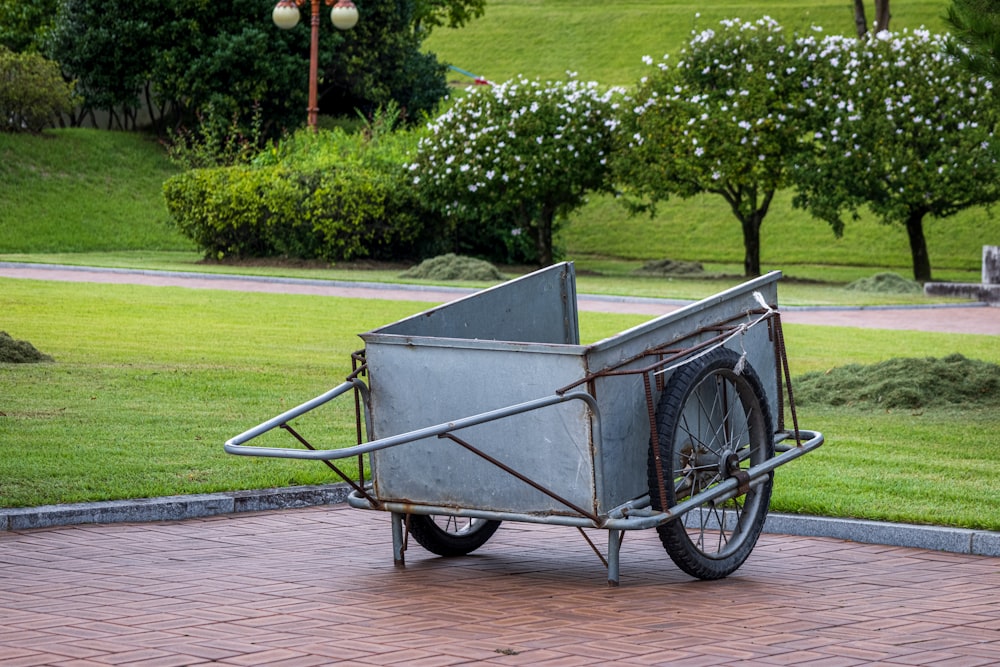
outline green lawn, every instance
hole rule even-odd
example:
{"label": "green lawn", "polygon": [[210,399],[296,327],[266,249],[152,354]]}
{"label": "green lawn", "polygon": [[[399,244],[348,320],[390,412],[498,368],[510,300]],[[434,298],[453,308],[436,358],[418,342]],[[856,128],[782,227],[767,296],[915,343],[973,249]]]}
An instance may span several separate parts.
{"label": "green lawn", "polygon": [[178,170],[167,159],[162,145],[140,134],[91,130],[56,130],[37,136],[0,133],[0,256],[8,252],[38,253],[56,250],[67,253],[100,250],[193,250],[192,244],[167,225],[168,217],[161,193],[163,181]]}
{"label": "green lawn", "polygon": [[[363,346],[356,334],[422,310],[427,304],[122,285],[103,285],[0,279],[0,329],[30,342],[57,360],[47,364],[0,364],[0,506],[11,507],[337,481],[320,463],[228,456],[222,451],[224,440],[339,383],[350,370],[349,353]],[[1000,445],[993,414],[977,410],[875,411],[802,407],[801,426],[826,432],[829,441],[822,449],[780,470],[772,509],[778,510],[1000,529],[1000,495],[993,469]],[[793,375],[850,362],[869,363],[900,355],[939,356],[958,351],[970,357],[1000,362],[996,337],[788,325],[786,334]],[[321,447],[352,444],[353,412],[349,400],[305,417],[296,427]],[[581,333],[586,342],[606,338],[647,318],[582,312]],[[260,443],[295,446],[287,435],[274,433]]]}

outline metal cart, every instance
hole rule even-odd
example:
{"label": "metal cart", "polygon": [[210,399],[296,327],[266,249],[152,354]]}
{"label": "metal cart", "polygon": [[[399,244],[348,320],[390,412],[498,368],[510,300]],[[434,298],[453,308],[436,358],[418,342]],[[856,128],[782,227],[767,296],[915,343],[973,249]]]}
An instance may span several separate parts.
{"label": "metal cart", "polygon": [[[482,546],[504,521],[538,522],[608,531],[606,557],[590,542],[607,567],[609,584],[617,586],[623,530],[656,528],[667,553],[684,572],[701,579],[723,578],[741,566],[756,543],[768,510],[775,468],[822,445],[821,433],[798,429],[776,296],[780,272],[770,273],[590,345],[580,345],[574,267],[564,262],[360,335],[365,349],[353,355],[354,372],[341,385],[225,442],[225,450],[232,454],[322,460],[353,486],[348,502],[352,507],[390,511],[395,562],[402,565],[408,534],[429,551],[444,556],[464,555]],[[289,425],[292,420],[348,392],[355,396],[358,445],[318,450]],[[249,446],[246,442],[279,426],[291,433],[307,449]],[[361,479],[349,479],[331,461],[358,456]],[[370,460],[370,479],[365,479],[363,454]],[[784,427],[786,407],[793,427]]]}

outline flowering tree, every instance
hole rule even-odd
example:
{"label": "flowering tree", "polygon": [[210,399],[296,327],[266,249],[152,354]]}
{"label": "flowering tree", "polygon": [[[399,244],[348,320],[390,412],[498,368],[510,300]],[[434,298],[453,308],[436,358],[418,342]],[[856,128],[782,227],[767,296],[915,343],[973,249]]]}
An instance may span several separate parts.
{"label": "flowering tree", "polygon": [[776,191],[787,185],[789,157],[804,147],[800,118],[806,93],[803,84],[806,41],[801,46],[785,38],[779,24],[766,16],[753,23],[737,19],[722,21],[720,29],[695,33],[674,68],[661,62],[655,72],[642,80],[634,99],[633,113],[623,113],[621,142],[614,161],[614,173],[626,196],[654,203],[674,195],[689,197],[706,192],[724,197],[741,225],[745,249],[744,270],[747,277],[760,274],[760,229]]}
{"label": "flowering tree", "polygon": [[558,218],[583,204],[587,193],[605,188],[606,162],[616,125],[615,110],[620,90],[600,91],[596,83],[582,83],[571,75],[568,81],[543,83],[522,78],[498,85],[480,88],[456,101],[449,110],[431,123],[408,168],[423,203],[457,224],[472,225],[473,233],[511,250],[520,235],[534,239],[530,257],[508,252],[508,259],[537,261],[542,266],[553,263],[553,236]]}
{"label": "flowering tree", "polygon": [[946,51],[947,37],[920,31],[892,34],[884,32],[863,40],[834,36],[823,38],[812,81],[814,153],[804,154],[794,170],[797,192],[794,204],[829,222],[838,235],[843,228],[842,213],[855,215],[866,205],[884,224],[903,224],[908,234],[915,280],[931,280],[931,266],[922,223],[927,215],[944,218],[966,208],[995,202],[1000,196],[997,145],[993,137],[1000,115],[989,80],[973,75]]}

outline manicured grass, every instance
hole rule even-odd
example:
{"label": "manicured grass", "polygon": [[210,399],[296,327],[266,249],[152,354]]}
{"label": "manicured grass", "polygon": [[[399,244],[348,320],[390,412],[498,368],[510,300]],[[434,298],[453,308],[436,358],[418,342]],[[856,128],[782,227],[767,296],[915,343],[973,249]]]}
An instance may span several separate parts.
{"label": "manicured grass", "polygon": [[[659,205],[656,216],[626,216],[614,199],[598,197],[572,218],[561,238],[569,258],[611,257],[636,261],[667,258],[730,266],[730,272],[742,273],[743,244],[739,225],[721,196],[703,195],[687,200],[675,199]],[[792,277],[844,283],[885,269],[912,278],[912,261],[906,233],[902,226],[888,226],[867,215],[856,221],[846,220],[844,235],[837,239],[827,224],[791,207],[791,192],[782,192],[776,197],[762,227],[762,269],[780,269]],[[962,282],[980,282],[982,245],[992,238],[1000,239],[1000,218],[979,207],[943,220],[927,219],[924,226],[935,279]]]}
{"label": "manicured grass", "polygon": [[1000,437],[997,433],[997,417],[994,410],[969,409],[884,412],[847,408],[801,407],[801,423],[824,433],[829,441],[815,452],[777,471],[771,511],[996,530],[1000,529],[1000,497],[995,468],[1000,456]]}
{"label": "manicured grass", "polygon": [[193,250],[192,244],[167,225],[168,216],[161,192],[163,181],[179,170],[168,161],[164,147],[141,134],[76,129],[48,131],[38,136],[0,133],[0,252],[77,252],[101,250]]}
{"label": "manicured grass", "polygon": [[[0,328],[55,357],[56,363],[0,366],[0,506],[9,507],[329,482],[337,479],[319,463],[228,456],[221,450],[224,440],[339,383],[350,370],[349,353],[362,345],[356,334],[427,308],[426,304],[119,285],[100,285],[0,279]],[[972,410],[884,413],[801,407],[802,427],[825,431],[829,441],[820,451],[780,470],[773,509],[1000,529],[1000,514],[990,505],[997,496],[992,466],[1000,447],[994,416]],[[996,337],[788,325],[786,333],[794,375],[850,362],[865,363],[902,355],[942,356],[957,350],[970,357],[1000,362]],[[353,443],[353,412],[348,399],[297,421],[296,428],[321,448]],[[647,318],[582,312],[581,335],[588,342],[611,336]],[[277,432],[260,443],[295,446],[288,436]]]}
{"label": "manicured grass", "polygon": [[[497,82],[521,75],[543,79],[562,79],[567,70],[578,72],[581,78],[609,85],[633,86],[646,71],[641,57],[649,55],[658,60],[665,52],[675,56],[693,31],[716,27],[720,19],[738,17],[752,21],[766,14],[779,21],[789,31],[806,32],[815,24],[832,33],[854,34],[852,4],[838,0],[772,0],[754,3],[714,2],[701,3],[671,0],[629,0],[608,5],[580,0],[550,0],[543,3],[530,0],[493,0],[487,4],[485,16],[458,30],[435,29],[425,46],[443,61]],[[946,30],[942,18],[949,4],[947,0],[914,0],[893,4],[892,29],[926,27],[938,31]],[[451,76],[458,84],[472,82],[455,72]],[[869,20],[874,19],[869,2]]]}

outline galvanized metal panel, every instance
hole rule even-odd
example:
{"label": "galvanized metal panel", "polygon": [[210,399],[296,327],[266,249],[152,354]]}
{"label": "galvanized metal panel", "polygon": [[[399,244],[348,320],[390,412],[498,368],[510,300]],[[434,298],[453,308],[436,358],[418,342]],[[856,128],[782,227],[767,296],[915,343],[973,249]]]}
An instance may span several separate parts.
{"label": "galvanized metal panel", "polygon": [[[776,304],[777,271],[589,346],[579,346],[573,266],[564,263],[364,334],[369,374],[374,438],[381,438],[547,396],[598,371],[618,366],[650,349],[684,338],[701,328],[760,307],[752,293],[759,290],[768,304]],[[456,434],[579,506],[600,515],[647,493],[649,420],[642,380],[639,376],[598,378],[594,392],[602,418],[600,438],[594,438],[595,421],[584,403],[575,402],[470,428]],[[425,505],[532,514],[566,513],[565,506],[447,440],[434,438],[372,453],[374,484],[379,499]],[[773,412],[777,393],[773,348],[764,323],[726,343],[736,351],[745,350],[767,389]],[[650,364],[648,357],[628,364],[634,368]],[[685,346],[714,334],[705,333],[684,342]]]}
{"label": "galvanized metal panel", "polygon": [[374,330],[361,336],[367,342],[371,334],[378,334],[545,343],[578,344],[579,340],[576,297],[575,272],[572,264],[564,262],[482,291]]}
{"label": "galvanized metal panel", "polygon": [[[515,352],[502,342],[484,346],[481,342],[452,339],[453,345],[416,345],[383,339],[368,348],[374,438],[381,438],[547,396],[585,373],[580,354],[556,354],[523,349]],[[567,513],[569,509],[448,439],[429,438],[372,454],[375,490],[378,498],[414,503],[532,513]],[[593,512],[594,476],[589,410],[582,402],[573,402],[465,429],[454,434],[581,507]]]}
{"label": "galvanized metal panel", "polygon": [[[603,447],[603,497],[598,500],[601,514],[648,491],[647,465],[650,428],[643,384],[639,376],[599,378],[595,384],[595,393],[604,418]],[[690,336],[693,332],[733,316],[761,308],[752,293],[758,291],[769,305],[776,305],[777,295],[776,284],[781,272],[775,272],[659,317],[590,346],[585,352],[590,373],[615,366],[648,350]],[[777,380],[773,345],[769,339],[765,322],[728,342],[726,346],[739,352],[746,351],[748,360],[760,377],[767,393],[772,415],[776,419],[777,399]],[[688,346],[711,338],[715,333],[707,332],[684,341],[681,345]],[[646,366],[653,361],[647,358],[624,366],[634,368]],[[740,321],[748,324],[756,320],[758,316],[747,316]],[[669,380],[669,372],[663,378]]]}

